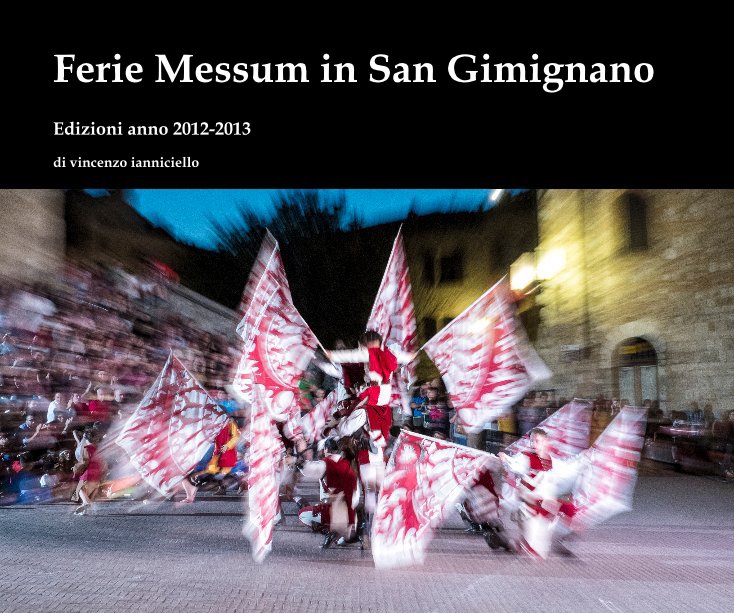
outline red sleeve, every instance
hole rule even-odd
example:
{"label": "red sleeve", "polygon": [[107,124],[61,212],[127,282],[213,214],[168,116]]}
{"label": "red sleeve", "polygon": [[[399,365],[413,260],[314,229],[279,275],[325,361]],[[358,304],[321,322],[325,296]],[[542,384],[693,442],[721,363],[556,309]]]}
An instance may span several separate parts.
{"label": "red sleeve", "polygon": [[360,400],[367,398],[367,402],[371,405],[376,406],[379,399],[380,390],[379,386],[370,386],[363,391],[359,396]]}
{"label": "red sleeve", "polygon": [[398,365],[397,357],[388,349],[386,347],[383,351],[383,355],[384,363],[387,368],[391,372],[395,371]]}

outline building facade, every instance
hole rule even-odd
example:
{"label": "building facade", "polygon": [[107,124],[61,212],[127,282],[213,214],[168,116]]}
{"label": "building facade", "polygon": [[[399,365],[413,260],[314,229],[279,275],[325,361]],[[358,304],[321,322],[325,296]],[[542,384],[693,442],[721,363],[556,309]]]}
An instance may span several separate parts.
{"label": "building facade", "polygon": [[[405,244],[414,300],[419,347],[460,314],[493,285],[509,272],[510,266],[523,252],[531,251],[537,246],[537,219],[534,193],[527,192],[505,199],[487,211],[427,215],[409,219],[404,225]],[[438,375],[434,365],[423,356],[417,373],[419,380],[432,379]]]}
{"label": "building facade", "polygon": [[719,415],[733,407],[734,387],[734,190],[546,190],[538,193],[539,246],[535,253],[538,262],[550,254],[556,258],[556,269],[533,287],[541,313],[536,348],[555,376],[543,386],[556,388],[558,395],[592,397],[601,394],[639,405],[646,400],[658,400],[663,411],[686,410],[691,402],[710,403]]}
{"label": "building facade", "polygon": [[404,226],[405,244],[415,304],[419,341],[425,342],[469,306],[509,271],[510,265],[521,253],[533,250],[537,244],[537,224],[534,194],[527,192],[505,200],[486,211],[461,213],[446,213],[422,216],[407,221]]}
{"label": "building facade", "polygon": [[64,197],[63,190],[29,190],[8,189],[0,191],[0,210],[2,214],[4,229],[3,239],[0,243],[0,277],[33,283],[51,278],[62,269],[65,250]]}

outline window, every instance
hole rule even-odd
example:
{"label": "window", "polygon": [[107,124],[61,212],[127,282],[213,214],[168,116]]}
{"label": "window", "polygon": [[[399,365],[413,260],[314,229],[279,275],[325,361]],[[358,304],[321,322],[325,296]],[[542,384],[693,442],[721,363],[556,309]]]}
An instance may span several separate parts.
{"label": "window", "polygon": [[436,319],[429,317],[424,318],[422,323],[423,327],[423,334],[426,341],[432,338],[436,334],[437,330],[437,326]]}
{"label": "window", "polygon": [[461,281],[463,278],[463,254],[459,251],[457,251],[452,254],[441,258],[440,283]]}
{"label": "window", "polygon": [[506,255],[506,251],[503,244],[499,240],[495,240],[490,248],[491,252],[491,265],[494,270],[499,270],[504,269],[506,265],[505,261]]}
{"label": "window", "polygon": [[612,357],[613,385],[617,398],[626,400],[633,405],[642,406],[645,400],[654,401],[658,400],[657,354],[653,346],[641,336],[627,339],[618,345]]}
{"label": "window", "polygon": [[622,211],[626,224],[626,246],[628,250],[633,251],[648,249],[647,215],[647,203],[639,194],[629,193],[622,198]]}
{"label": "window", "polygon": [[424,252],[423,257],[423,271],[422,278],[423,282],[430,286],[433,286],[435,282],[434,257],[432,253],[428,252]]}

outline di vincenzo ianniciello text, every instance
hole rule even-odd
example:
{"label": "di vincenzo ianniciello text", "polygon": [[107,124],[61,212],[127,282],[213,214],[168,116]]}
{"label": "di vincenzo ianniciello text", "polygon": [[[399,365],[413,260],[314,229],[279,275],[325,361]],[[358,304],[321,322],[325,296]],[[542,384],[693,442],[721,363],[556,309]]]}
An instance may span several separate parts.
{"label": "di vincenzo ianniciello text", "polygon": [[219,62],[199,61],[192,53],[172,57],[157,53],[149,64],[125,61],[117,52],[106,62],[90,63],[74,53],[55,55],[54,83],[63,84],[75,83],[82,84],[108,83],[137,84],[149,79],[156,84],[188,83],[209,84],[235,83],[240,84],[300,83],[348,84],[366,81],[372,84],[428,84],[446,81],[462,84],[536,84],[548,93],[560,92],[567,83],[602,84],[647,84],[653,80],[655,71],[651,62],[631,63],[623,61],[604,63],[575,62],[565,63],[546,61],[536,53],[529,53],[525,61],[504,61],[488,53],[461,53],[448,58],[443,66],[428,62],[405,63],[387,54],[376,54],[371,56],[366,67],[343,61],[333,61],[328,53],[321,55],[321,63],[309,67],[307,63],[294,61],[262,62]]}

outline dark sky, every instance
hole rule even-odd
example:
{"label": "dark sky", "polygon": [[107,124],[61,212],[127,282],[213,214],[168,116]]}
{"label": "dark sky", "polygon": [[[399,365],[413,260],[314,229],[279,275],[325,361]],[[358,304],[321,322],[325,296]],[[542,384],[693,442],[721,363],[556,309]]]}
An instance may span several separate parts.
{"label": "dark sky", "polygon": [[[156,190],[129,190],[128,196],[132,205],[143,215],[155,222],[165,224],[178,238],[208,248],[214,247],[214,236],[209,219],[213,218],[222,223],[237,217],[238,207],[243,204],[263,215],[268,215],[272,210],[272,197],[281,190],[242,189],[236,190],[179,190],[160,189]],[[449,210],[465,210],[476,209],[483,203],[488,206],[493,189],[444,189],[436,190],[414,189],[348,189],[344,190],[321,190],[332,196],[345,192],[349,212],[356,210],[366,226],[405,218],[413,201],[417,204],[416,209],[419,214]]]}

